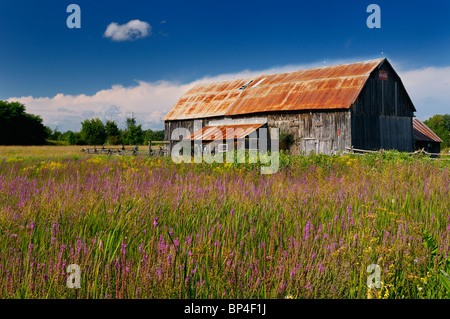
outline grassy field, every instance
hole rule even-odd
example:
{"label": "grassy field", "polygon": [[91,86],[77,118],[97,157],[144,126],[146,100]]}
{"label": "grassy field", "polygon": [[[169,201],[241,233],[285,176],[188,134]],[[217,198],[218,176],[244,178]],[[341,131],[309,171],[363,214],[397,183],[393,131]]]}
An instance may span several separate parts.
{"label": "grassy field", "polygon": [[[65,146],[44,145],[46,146],[0,146],[0,160],[3,159],[20,158],[28,160],[46,160],[51,159],[56,160],[73,158],[71,159],[87,158],[91,156],[86,153],[82,152],[83,147],[92,149],[95,147],[86,145],[84,146],[77,145]],[[146,152],[148,151],[148,146],[139,146],[139,151]],[[105,146],[108,148],[121,148],[121,146]],[[126,150],[131,149],[135,146],[126,146]],[[153,145],[152,148],[157,150],[157,146]]]}
{"label": "grassy field", "polygon": [[[261,176],[257,164],[175,164],[168,158],[97,157],[83,156],[78,147],[62,147],[60,154],[56,148],[0,148],[0,298],[449,298],[450,289],[442,271],[450,271],[450,214],[450,161],[415,158],[393,152],[360,156],[281,156],[279,173]],[[66,284],[68,264],[79,264],[81,272],[81,289],[69,289]],[[380,266],[381,288],[369,288],[367,267],[372,264]]]}
{"label": "grassy field", "polygon": [[41,160],[51,159],[78,158],[86,157],[84,153],[80,150],[85,147],[89,146],[0,146],[0,159],[17,158],[32,159],[43,159]]}

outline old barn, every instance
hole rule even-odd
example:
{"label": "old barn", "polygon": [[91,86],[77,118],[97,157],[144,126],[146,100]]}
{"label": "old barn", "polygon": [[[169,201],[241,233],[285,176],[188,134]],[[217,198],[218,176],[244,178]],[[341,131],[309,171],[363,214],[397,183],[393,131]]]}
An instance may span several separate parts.
{"label": "old barn", "polygon": [[287,73],[264,75],[243,79],[197,85],[183,95],[163,119],[165,123],[165,140],[170,141],[169,150],[179,138],[172,138],[172,131],[177,128],[185,128],[194,134],[190,138],[202,139],[204,143],[213,141],[215,137],[211,132],[219,130],[223,133],[227,127],[238,126],[245,128],[244,132],[246,136],[260,128],[279,128],[282,135],[290,137],[293,142],[290,147],[290,152],[296,154],[312,152],[330,154],[347,151],[351,147],[365,150],[394,149],[402,151],[414,151],[413,128],[413,114],[416,110],[400,78],[386,58],[368,61],[303,70]]}

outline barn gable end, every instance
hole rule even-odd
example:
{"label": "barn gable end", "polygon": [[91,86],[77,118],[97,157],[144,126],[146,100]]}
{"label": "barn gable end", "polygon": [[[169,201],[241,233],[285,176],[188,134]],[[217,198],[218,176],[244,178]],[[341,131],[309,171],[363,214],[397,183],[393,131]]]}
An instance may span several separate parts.
{"label": "barn gable end", "polygon": [[364,86],[355,102],[351,106],[350,110],[352,114],[352,145],[356,148],[371,150],[384,149],[396,149],[402,151],[412,151],[414,146],[413,138],[412,121],[413,114],[416,110],[400,78],[387,60],[384,60],[371,74]]}

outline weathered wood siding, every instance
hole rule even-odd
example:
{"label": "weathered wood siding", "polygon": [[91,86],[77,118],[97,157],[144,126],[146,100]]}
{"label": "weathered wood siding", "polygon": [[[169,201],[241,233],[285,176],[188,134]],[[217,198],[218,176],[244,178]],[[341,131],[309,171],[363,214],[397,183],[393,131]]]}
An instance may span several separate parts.
{"label": "weathered wood siding", "polygon": [[295,141],[290,150],[291,154],[314,153],[335,154],[341,151],[345,151],[346,147],[351,147],[351,130],[350,113],[347,111],[330,111],[318,112],[313,112],[277,113],[268,115],[268,126],[281,128],[279,132],[292,133]]}
{"label": "weathered wood siding", "polygon": [[275,112],[236,116],[232,119],[267,118],[267,124],[268,128],[280,128],[280,133],[291,133],[294,138],[294,143],[289,150],[291,154],[313,153],[334,154],[345,151],[347,147],[351,147],[351,117],[350,112],[346,110],[341,111],[301,112],[302,111],[292,112]]}
{"label": "weathered wood siding", "polygon": [[[205,120],[203,119],[198,119],[194,120],[187,120],[169,121],[165,121],[164,140],[168,141],[172,141],[171,142],[170,144],[165,144],[165,146],[166,150],[170,153],[174,144],[175,143],[179,141],[181,139],[178,137],[172,139],[172,133],[175,129],[179,128],[183,128],[188,129],[190,133],[194,133],[197,129],[199,129],[204,126],[205,126]],[[194,124],[196,124],[200,127],[194,127]]]}
{"label": "weathered wood siding", "polygon": [[[280,133],[291,133],[294,138],[294,142],[290,150],[291,154],[313,153],[335,154],[341,151],[345,151],[347,147],[351,147],[351,118],[349,110],[341,111],[305,112],[278,112],[259,114],[244,115],[232,117],[234,121],[245,120],[240,122],[244,123],[248,120],[255,118],[261,119],[262,118],[267,119],[267,124],[263,127],[274,128],[280,128]],[[182,120],[178,121],[165,121],[165,140],[171,140],[171,132],[177,128],[187,128],[190,132],[194,132],[194,120]],[[205,127],[211,119],[203,119],[201,123]],[[170,146],[168,145],[169,150],[171,150]],[[215,118],[216,120],[222,118]]]}
{"label": "weathered wood siding", "polygon": [[[372,150],[385,149],[396,149],[400,151],[412,151],[414,147],[412,120],[414,108],[400,79],[388,62],[384,62],[379,68],[373,71],[365,86],[351,108],[352,119],[351,117],[352,144],[355,148]],[[386,71],[388,76],[386,81],[379,79],[379,70]]]}

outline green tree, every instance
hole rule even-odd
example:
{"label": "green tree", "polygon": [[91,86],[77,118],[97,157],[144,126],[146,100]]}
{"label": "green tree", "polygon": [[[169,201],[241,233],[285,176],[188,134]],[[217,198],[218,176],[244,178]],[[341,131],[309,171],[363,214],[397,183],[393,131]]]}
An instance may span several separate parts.
{"label": "green tree", "polygon": [[64,133],[63,134],[63,139],[67,141],[69,145],[85,145],[86,143],[81,137],[81,133],[79,132],[74,132],[69,130]]}
{"label": "green tree", "polygon": [[47,138],[50,140],[59,141],[63,139],[63,133],[62,133],[58,131],[57,126],[53,131],[50,127],[46,126],[45,129],[46,127],[47,134]]}
{"label": "green tree", "polygon": [[67,133],[66,131],[67,135],[66,139],[69,144],[70,145],[74,145],[76,144],[75,137],[74,133],[72,131],[68,131]]}
{"label": "green tree", "polygon": [[104,145],[107,135],[106,128],[99,118],[95,118],[89,120],[87,119],[80,124],[82,124],[82,128],[80,132],[81,134],[81,138],[89,145]]}
{"label": "green tree", "polygon": [[105,126],[106,131],[107,135],[107,141],[109,144],[114,145],[120,144],[121,140],[121,133],[115,121],[111,121],[107,120]]}
{"label": "green tree", "polygon": [[126,121],[126,128],[123,134],[124,143],[130,145],[142,145],[144,141],[144,133],[141,127],[141,125],[136,125],[136,120],[133,118],[127,118]]}
{"label": "green tree", "polygon": [[164,139],[164,130],[154,131],[150,129],[149,129],[145,131],[145,141],[148,142],[148,140],[157,141],[163,141]]}
{"label": "green tree", "polygon": [[18,102],[9,102],[0,100],[0,145],[42,145],[46,143],[45,139],[47,138],[47,131],[44,125],[41,117],[31,114],[25,113],[25,106]]}
{"label": "green tree", "polygon": [[444,115],[435,115],[427,120],[424,121],[425,126],[426,125],[444,141],[441,145],[441,149],[448,147],[450,147],[450,114],[446,114]]}

